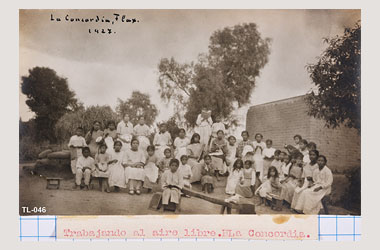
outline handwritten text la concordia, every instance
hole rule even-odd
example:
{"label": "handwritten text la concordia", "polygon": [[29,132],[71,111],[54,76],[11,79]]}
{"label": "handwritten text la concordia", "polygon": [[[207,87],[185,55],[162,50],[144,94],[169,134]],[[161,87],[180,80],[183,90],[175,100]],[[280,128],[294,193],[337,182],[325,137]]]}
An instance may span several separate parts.
{"label": "handwritten text la concordia", "polygon": [[116,33],[110,26],[115,24],[120,23],[127,23],[131,24],[140,22],[139,21],[139,20],[135,18],[127,18],[127,16],[116,13],[113,13],[113,14],[112,18],[107,18],[104,16],[99,16],[97,15],[93,17],[87,18],[89,17],[75,17],[71,16],[68,14],[64,16],[54,16],[52,13],[50,16],[50,21],[52,22],[56,22],[79,23],[95,23],[109,25],[111,25],[108,27],[102,28],[90,28],[88,29],[88,33],[93,34],[114,34]]}

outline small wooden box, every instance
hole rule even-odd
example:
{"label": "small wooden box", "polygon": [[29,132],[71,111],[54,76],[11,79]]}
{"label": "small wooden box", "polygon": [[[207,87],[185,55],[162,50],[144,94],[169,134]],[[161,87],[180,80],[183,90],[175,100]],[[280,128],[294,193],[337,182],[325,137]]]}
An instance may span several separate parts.
{"label": "small wooden box", "polygon": [[283,199],[281,199],[281,197],[277,195],[273,195],[272,193],[271,198],[272,198],[271,203],[271,209],[274,210],[278,211],[282,211]]}
{"label": "small wooden box", "polygon": [[47,177],[46,180],[47,180],[47,184],[46,189],[59,189],[60,187],[60,182],[62,179],[63,178],[53,177]]}

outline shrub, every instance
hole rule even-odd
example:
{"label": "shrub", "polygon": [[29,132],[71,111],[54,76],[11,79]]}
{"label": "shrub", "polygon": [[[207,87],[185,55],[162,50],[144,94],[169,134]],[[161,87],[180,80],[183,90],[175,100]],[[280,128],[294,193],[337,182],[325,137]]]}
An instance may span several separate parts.
{"label": "shrub", "polygon": [[20,162],[25,161],[33,161],[37,159],[39,153],[47,148],[46,143],[47,142],[40,143],[36,143],[32,136],[22,136],[24,137],[20,138],[19,145],[19,160]]}
{"label": "shrub", "polygon": [[344,208],[345,208],[351,211],[356,212],[360,214],[361,208],[361,166],[353,168],[353,169],[346,172],[345,175],[348,179],[350,184],[349,184],[348,188],[346,188],[342,198]]}

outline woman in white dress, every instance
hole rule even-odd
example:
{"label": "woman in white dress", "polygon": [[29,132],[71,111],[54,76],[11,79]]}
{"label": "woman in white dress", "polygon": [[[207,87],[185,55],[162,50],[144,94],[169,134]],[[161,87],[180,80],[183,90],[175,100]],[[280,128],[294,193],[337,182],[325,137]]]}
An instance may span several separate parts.
{"label": "woman in white dress", "polygon": [[118,140],[120,140],[121,141],[123,145],[122,150],[125,151],[130,148],[130,144],[133,134],[133,125],[130,121],[130,118],[128,114],[125,114],[123,118],[124,119],[120,121],[117,126],[117,132]]}
{"label": "woman in white dress", "polygon": [[113,150],[109,152],[110,157],[109,166],[108,164],[109,170],[109,176],[108,180],[109,184],[110,187],[114,187],[114,191],[119,191],[119,188],[126,188],[125,177],[125,170],[122,164],[124,159],[124,153],[121,149],[123,144],[119,141],[115,141],[114,143]]}
{"label": "woman in white dress", "polygon": [[139,148],[146,156],[147,148],[150,144],[149,138],[150,134],[150,129],[145,123],[145,119],[142,115],[142,117],[140,117],[139,122],[134,128],[134,136],[136,136],[139,142]]}
{"label": "woman in white dress", "polygon": [[134,138],[131,142],[131,148],[125,152],[125,159],[123,165],[126,167],[125,172],[125,183],[129,183],[129,192],[132,196],[135,193],[139,195],[141,192],[140,190],[142,186],[145,176],[144,167],[146,160],[145,154],[139,148],[139,143],[138,139]]}
{"label": "woman in white dress", "polygon": [[156,155],[160,160],[164,158],[165,157],[164,154],[165,149],[170,148],[172,144],[172,139],[170,134],[167,130],[167,126],[165,123],[161,123],[163,124],[160,124],[160,129],[159,133],[156,133],[153,140],[153,144],[155,147],[156,151]]}
{"label": "woman in white dress", "polygon": [[195,128],[195,132],[197,132],[200,136],[200,142],[206,146],[205,151],[207,151],[208,146],[210,137],[212,132],[212,127],[211,129],[213,122],[211,116],[211,111],[209,111],[206,109],[202,109],[202,113],[198,115],[196,122],[197,127]]}
{"label": "woman in white dress", "polygon": [[313,183],[306,189],[301,193],[298,199],[296,204],[294,205],[294,209],[299,212],[306,214],[318,214],[322,206],[321,200],[322,200],[324,196],[331,194],[331,186],[333,182],[333,176],[331,170],[326,166],[327,160],[325,156],[321,155],[317,159],[318,168],[314,170],[312,179]]}

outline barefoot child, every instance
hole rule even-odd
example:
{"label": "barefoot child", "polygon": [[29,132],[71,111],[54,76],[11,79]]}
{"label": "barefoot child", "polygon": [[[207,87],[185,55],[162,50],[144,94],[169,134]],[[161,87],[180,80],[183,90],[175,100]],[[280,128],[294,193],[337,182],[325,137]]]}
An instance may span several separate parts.
{"label": "barefoot child", "polygon": [[179,165],[179,161],[176,159],[171,159],[170,164],[170,169],[166,170],[164,173],[162,177],[162,187],[163,191],[162,198],[162,203],[164,208],[169,205],[169,201],[176,204],[175,212],[179,212],[179,203],[180,199],[181,191],[184,185],[183,182],[183,177],[179,171],[178,172]]}
{"label": "barefoot child", "polygon": [[184,187],[186,187],[191,188],[190,179],[192,176],[192,172],[191,168],[187,163],[188,159],[187,155],[182,155],[180,159],[181,163],[180,164],[178,172],[179,171],[180,171],[182,176],[183,176],[184,181],[183,179]]}
{"label": "barefoot child", "polygon": [[202,167],[201,175],[202,175],[201,179],[202,191],[206,193],[212,193],[214,189],[214,170],[212,164],[212,160],[210,155],[205,155],[204,160]]}
{"label": "barefoot child", "polygon": [[158,158],[156,154],[155,153],[155,146],[151,145],[147,147],[147,151],[148,155],[144,168],[144,174],[145,174],[143,187],[146,188],[149,194],[152,190],[154,185],[157,181],[158,177],[158,166],[157,168],[158,162]]}
{"label": "barefoot child", "polygon": [[108,181],[109,175],[109,169],[108,165],[111,160],[110,154],[106,153],[107,148],[106,144],[101,144],[99,147],[99,151],[95,156],[95,166],[96,168],[93,174],[91,174],[95,177],[98,177],[99,182],[99,186],[102,192],[107,191],[105,192],[110,192],[109,189]]}
{"label": "barefoot child", "polygon": [[95,164],[94,160],[90,155],[90,150],[87,146],[82,149],[82,154],[78,159],[76,164],[75,189],[79,189],[82,180],[84,177],[85,190],[89,190],[89,185],[92,171],[93,173],[95,169]]}

